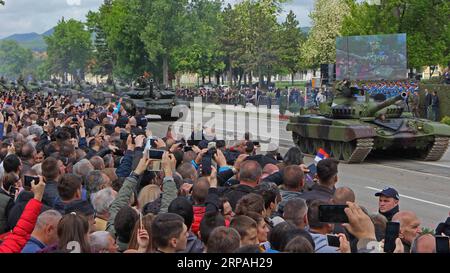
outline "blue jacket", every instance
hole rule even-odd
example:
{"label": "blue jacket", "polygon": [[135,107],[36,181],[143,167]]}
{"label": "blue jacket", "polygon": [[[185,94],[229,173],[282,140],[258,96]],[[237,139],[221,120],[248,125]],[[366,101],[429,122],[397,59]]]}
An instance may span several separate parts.
{"label": "blue jacket", "polygon": [[45,188],[44,193],[42,200],[42,203],[50,207],[53,207],[54,203],[57,198],[59,198],[59,194],[57,188],[57,182],[55,181],[48,181]]}
{"label": "blue jacket", "polygon": [[116,170],[116,175],[119,177],[128,177],[132,171],[133,159],[133,151],[127,150],[121,160],[120,164]]}
{"label": "blue jacket", "polygon": [[41,250],[45,248],[46,246],[45,244],[41,242],[37,239],[35,237],[31,236],[30,239],[24,247],[21,252],[22,253],[36,253]]}

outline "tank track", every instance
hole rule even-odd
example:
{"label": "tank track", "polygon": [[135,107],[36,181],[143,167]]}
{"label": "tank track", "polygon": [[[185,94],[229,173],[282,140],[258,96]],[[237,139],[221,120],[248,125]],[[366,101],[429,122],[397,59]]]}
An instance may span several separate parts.
{"label": "tank track", "polygon": [[362,163],[366,158],[372,150],[374,145],[374,139],[372,138],[368,138],[364,139],[357,139],[356,146],[356,147],[352,154],[348,160],[342,160],[342,162],[350,164],[353,163]]}
{"label": "tank track", "polygon": [[434,142],[431,147],[428,151],[427,154],[424,155],[423,160],[426,161],[436,161],[440,160],[447,150],[449,145],[449,142],[450,138],[444,137],[436,137]]}

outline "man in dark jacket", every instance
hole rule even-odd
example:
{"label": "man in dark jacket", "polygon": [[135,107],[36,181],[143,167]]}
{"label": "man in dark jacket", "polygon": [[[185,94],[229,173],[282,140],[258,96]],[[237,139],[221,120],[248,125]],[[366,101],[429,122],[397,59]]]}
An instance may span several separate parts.
{"label": "man in dark jacket", "polygon": [[397,191],[393,188],[388,187],[379,192],[374,195],[378,197],[379,197],[379,213],[383,215],[387,218],[388,221],[391,221],[393,216],[398,212],[399,212],[399,195]]}
{"label": "man in dark jacket", "polygon": [[317,165],[317,174],[319,182],[311,187],[311,191],[303,193],[302,198],[307,201],[312,200],[321,200],[327,202],[333,197],[335,190],[335,184],[339,181],[337,176],[338,172],[338,164],[339,162],[334,159],[325,159],[320,161]]}
{"label": "man in dark jacket", "polygon": [[233,210],[234,211],[237,203],[243,196],[254,192],[254,188],[258,185],[262,174],[262,169],[259,163],[253,160],[249,160],[243,162],[240,167],[239,178],[240,184],[232,186],[228,188],[222,189],[222,195],[228,199]]}
{"label": "man in dark jacket", "polygon": [[61,171],[63,164],[61,161],[56,159],[52,157],[49,157],[43,161],[42,166],[42,172],[44,177],[46,181],[46,185],[42,203],[52,208],[56,200],[59,196],[57,186],[58,186],[58,182],[62,174]]}
{"label": "man in dark jacket", "polygon": [[429,92],[428,89],[425,89],[425,103],[424,108],[425,106],[425,111],[426,115],[424,116],[428,119],[431,119],[432,109],[431,110],[432,100],[432,96]]}
{"label": "man in dark jacket", "polygon": [[435,121],[439,121],[439,98],[436,91],[433,91],[432,100],[431,104],[433,119],[431,120]]}

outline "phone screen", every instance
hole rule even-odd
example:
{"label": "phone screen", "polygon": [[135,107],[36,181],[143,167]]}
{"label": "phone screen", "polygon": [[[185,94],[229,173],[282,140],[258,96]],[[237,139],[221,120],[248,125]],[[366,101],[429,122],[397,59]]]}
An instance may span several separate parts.
{"label": "phone screen", "polygon": [[203,176],[207,176],[211,175],[211,171],[212,171],[211,167],[212,161],[210,156],[204,155],[202,159],[201,167],[202,169],[202,174]]}
{"label": "phone screen", "polygon": [[329,247],[330,246],[339,248],[340,246],[340,244],[339,237],[335,235],[331,234],[327,234],[327,239]]}
{"label": "phone screen", "polygon": [[396,222],[388,222],[386,226],[385,236],[384,251],[386,253],[393,253],[395,249],[396,243],[395,245],[395,240],[398,238],[400,229],[400,224]]}
{"label": "phone screen", "polygon": [[148,157],[151,159],[162,159],[162,157],[164,153],[164,151],[162,150],[153,150],[151,149],[148,151],[149,155]]}
{"label": "phone screen", "polygon": [[436,253],[450,253],[449,238],[450,237],[445,236],[441,236],[437,235],[435,236],[436,240]]}
{"label": "phone screen", "polygon": [[38,177],[28,176],[24,176],[24,186],[30,187],[31,188],[32,181],[36,181],[34,182],[37,183],[39,182],[39,178]]}
{"label": "phone screen", "polygon": [[349,221],[344,209],[349,206],[345,205],[320,205],[319,208],[319,221],[325,223],[348,223]]}

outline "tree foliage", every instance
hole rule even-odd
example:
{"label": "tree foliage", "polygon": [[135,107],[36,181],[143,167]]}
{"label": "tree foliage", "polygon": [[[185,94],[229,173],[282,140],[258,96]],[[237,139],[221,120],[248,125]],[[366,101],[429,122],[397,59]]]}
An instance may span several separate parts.
{"label": "tree foliage", "polygon": [[312,22],[312,27],[307,40],[301,47],[301,57],[300,61],[302,66],[315,68],[322,64],[326,64],[335,63],[336,57],[336,38],[342,34],[342,27],[344,19],[351,14],[346,0],[316,0],[314,8],[310,15]]}
{"label": "tree foliage", "polygon": [[92,45],[90,32],[85,29],[85,25],[81,22],[72,19],[65,21],[63,17],[55,28],[54,33],[50,36],[45,37],[45,40],[48,46],[48,56],[50,64],[50,72],[53,74],[60,75],[65,78],[69,74],[78,79],[83,79],[91,53]]}
{"label": "tree foliage", "polygon": [[15,78],[24,73],[24,71],[31,62],[32,60],[32,54],[31,50],[21,47],[16,41],[7,40],[0,43],[0,75],[8,77]]}

